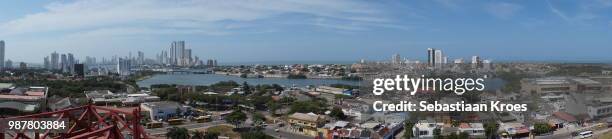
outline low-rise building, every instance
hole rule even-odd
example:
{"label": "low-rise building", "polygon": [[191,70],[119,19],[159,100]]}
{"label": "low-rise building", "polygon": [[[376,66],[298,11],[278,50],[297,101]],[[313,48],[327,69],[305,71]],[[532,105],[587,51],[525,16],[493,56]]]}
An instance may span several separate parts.
{"label": "low-rise building", "polygon": [[7,110],[4,112],[11,112],[9,113],[3,113],[3,115],[11,115],[15,114],[19,115],[19,113],[33,113],[40,112],[47,109],[48,104],[47,100],[48,94],[48,87],[30,87],[26,88],[18,87],[11,87],[7,90],[3,90],[0,94],[0,109]]}
{"label": "low-rise building", "polygon": [[318,134],[318,128],[323,126],[326,120],[324,116],[319,115],[311,113],[306,114],[304,113],[294,113],[288,117],[288,121],[290,126],[291,131],[305,135],[312,136],[317,136]]}
{"label": "low-rise building", "polygon": [[475,138],[484,138],[485,136],[485,130],[482,123],[461,123],[459,126],[458,131],[459,129],[459,133],[464,132],[470,135],[470,137]]}
{"label": "low-rise building", "polygon": [[441,129],[444,124],[442,123],[429,122],[425,121],[422,121],[415,124],[412,129],[413,131],[414,136],[418,138],[433,138],[434,136],[433,132],[437,129]]}
{"label": "low-rise building", "polygon": [[153,121],[166,120],[170,118],[174,117],[180,114],[180,112],[184,112],[188,109],[187,108],[180,105],[179,103],[170,101],[160,101],[158,102],[152,102],[142,103],[141,102],[140,107],[142,111],[146,111],[149,115],[151,120]]}

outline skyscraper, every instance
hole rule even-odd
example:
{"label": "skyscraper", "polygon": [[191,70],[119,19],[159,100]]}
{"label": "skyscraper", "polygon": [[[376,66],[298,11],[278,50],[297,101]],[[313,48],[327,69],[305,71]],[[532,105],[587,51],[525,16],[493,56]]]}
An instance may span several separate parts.
{"label": "skyscraper", "polygon": [[427,50],[428,62],[428,66],[435,66],[435,51],[437,51],[433,48],[428,48]]}
{"label": "skyscraper", "polygon": [[0,68],[5,68],[5,62],[4,64],[5,58],[5,42],[2,40],[0,40]]}
{"label": "skyscraper", "polygon": [[67,63],[67,58],[66,54],[61,54],[60,68],[64,73],[68,71],[67,68],[68,68]]}
{"label": "skyscraper", "polygon": [[185,42],[183,41],[173,41],[171,45],[170,60],[171,61],[170,63],[171,65],[182,66],[186,66],[184,65],[185,61]]}
{"label": "skyscraper", "polygon": [[56,52],[53,52],[51,55],[51,69],[56,70],[60,69],[59,56],[60,55]]}
{"label": "skyscraper", "polygon": [[67,59],[66,67],[68,72],[71,73],[75,72],[74,71],[74,67],[75,61],[74,55],[72,53],[68,53],[67,56],[68,56]]}
{"label": "skyscraper", "polygon": [[183,62],[183,66],[191,66],[192,64],[192,58],[191,53],[192,55],[192,50],[190,49],[185,49],[183,60],[184,64]]}
{"label": "skyscraper", "polygon": [[45,56],[44,59],[44,69],[51,69],[50,63],[49,56]]}
{"label": "skyscraper", "polygon": [[120,58],[118,59],[117,68],[117,73],[122,76],[126,76],[130,74],[131,62],[128,58]]}
{"label": "skyscraper", "polygon": [[140,51],[138,51],[138,55],[137,60],[138,65],[144,65],[145,58],[144,57],[144,53]]}
{"label": "skyscraper", "polygon": [[391,59],[392,64],[401,64],[401,56],[398,54],[394,54],[392,57],[392,61]]}
{"label": "skyscraper", "polygon": [[13,68],[13,62],[9,59],[10,60],[6,60],[5,64],[5,68],[9,69]]}
{"label": "skyscraper", "polygon": [[435,59],[435,63],[439,65],[442,63],[443,63],[443,56],[444,58],[442,51],[443,50],[435,50],[435,54],[434,52],[435,56],[434,55]]}
{"label": "skyscraper", "polygon": [[472,68],[478,68],[480,64],[480,57],[478,56],[472,56],[471,65],[472,63]]}

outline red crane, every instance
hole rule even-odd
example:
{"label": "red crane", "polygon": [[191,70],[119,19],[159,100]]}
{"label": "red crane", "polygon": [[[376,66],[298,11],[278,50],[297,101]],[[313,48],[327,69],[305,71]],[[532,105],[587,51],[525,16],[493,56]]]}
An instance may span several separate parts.
{"label": "red crane", "polygon": [[[69,123],[68,130],[63,133],[51,133],[50,130],[44,130],[44,132],[30,133],[27,134],[23,132],[9,131],[4,130],[5,134],[15,139],[64,139],[69,138],[73,139],[96,138],[117,139],[121,139],[125,138],[123,133],[131,135],[133,139],[148,139],[143,127],[139,124],[141,119],[140,108],[136,108],[131,111],[126,111],[105,107],[90,105],[86,105],[75,108],[70,108],[56,111],[13,117],[3,118],[3,120],[20,119],[30,119],[34,120],[42,118],[68,119]],[[6,135],[1,135],[0,139],[4,139]],[[100,112],[105,112],[105,114],[100,115]],[[27,136],[28,135],[33,135],[33,137]]]}

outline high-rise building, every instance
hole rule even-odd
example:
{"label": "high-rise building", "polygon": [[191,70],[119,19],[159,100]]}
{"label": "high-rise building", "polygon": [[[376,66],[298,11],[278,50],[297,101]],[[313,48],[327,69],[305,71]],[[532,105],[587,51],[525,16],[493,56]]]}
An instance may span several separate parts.
{"label": "high-rise building", "polygon": [[394,54],[392,57],[392,61],[391,59],[392,64],[401,64],[402,60],[401,61],[401,56],[398,54]]}
{"label": "high-rise building", "polygon": [[6,60],[5,65],[4,64],[5,68],[10,69],[14,68],[13,67],[13,63],[12,65],[13,62],[9,59],[10,60]]}
{"label": "high-rise building", "polygon": [[190,49],[185,49],[183,60],[184,64],[183,62],[183,66],[191,66],[192,64],[192,50]]}
{"label": "high-rise building", "polygon": [[4,64],[5,58],[5,42],[2,40],[0,40],[0,68],[5,68],[5,62]]}
{"label": "high-rise building", "polygon": [[428,61],[428,66],[435,66],[435,63],[436,59],[435,54],[436,49],[432,48],[428,48],[427,51],[428,60],[427,63]]}
{"label": "high-rise building", "polygon": [[44,69],[51,69],[50,64],[49,56],[45,56],[44,59]]}
{"label": "high-rise building", "polygon": [[434,63],[435,67],[440,67],[444,61],[444,55],[442,54],[442,50],[435,50],[434,53],[434,58],[435,56],[434,60],[435,58]]}
{"label": "high-rise building", "polygon": [[60,62],[60,69],[63,70],[61,71],[65,73],[68,72],[68,68],[67,63],[68,65],[68,59],[66,55],[67,54],[61,54],[60,57],[61,57]]}
{"label": "high-rise building", "polygon": [[56,70],[60,69],[59,54],[57,52],[53,52],[51,55],[51,69]]}
{"label": "high-rise building", "polygon": [[144,53],[140,51],[138,51],[137,64],[140,65],[144,65],[145,62]]}
{"label": "high-rise building", "polygon": [[122,76],[125,76],[130,75],[131,61],[127,58],[123,59],[125,58],[120,58],[118,59],[117,68],[117,73]]}
{"label": "high-rise building", "polygon": [[20,62],[20,65],[19,65],[21,69],[27,69],[27,64],[24,62]]}
{"label": "high-rise building", "polygon": [[478,56],[472,56],[471,65],[472,63],[472,68],[478,68],[480,64],[480,57]]}
{"label": "high-rise building", "polygon": [[75,59],[73,54],[72,53],[68,53],[67,56],[67,61],[66,66],[65,64],[67,70],[69,73],[73,73],[74,71],[74,67],[73,67],[75,63]]}
{"label": "high-rise building", "polygon": [[75,75],[82,77],[84,77],[85,71],[84,64],[74,64],[74,71]]}
{"label": "high-rise building", "polygon": [[184,62],[185,52],[185,42],[183,41],[173,41],[171,45],[171,65],[184,66],[183,64],[186,62]]}

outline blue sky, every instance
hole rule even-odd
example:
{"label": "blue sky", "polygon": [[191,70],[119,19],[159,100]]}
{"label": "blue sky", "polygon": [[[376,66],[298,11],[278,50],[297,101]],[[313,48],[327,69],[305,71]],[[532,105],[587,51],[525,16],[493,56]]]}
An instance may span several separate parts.
{"label": "blue sky", "polygon": [[0,6],[0,40],[6,40],[7,60],[41,63],[43,57],[54,51],[74,53],[79,59],[86,56],[109,57],[113,55],[124,56],[130,52],[143,51],[147,57],[152,57],[163,49],[168,49],[172,40],[185,40],[188,47],[193,49],[194,54],[202,58],[215,58],[222,62],[288,61],[356,61],[363,58],[375,60],[388,59],[396,52],[410,59],[424,59],[426,48],[431,47],[441,49],[452,59],[477,55],[497,61],[516,60],[608,61],[612,60],[612,0],[510,0],[506,1],[484,0],[403,0],[362,1],[358,0],[221,0],[216,1],[148,0],[100,0],[62,1],[32,0],[6,2]]}

